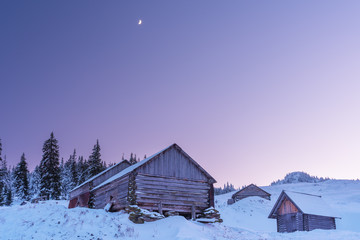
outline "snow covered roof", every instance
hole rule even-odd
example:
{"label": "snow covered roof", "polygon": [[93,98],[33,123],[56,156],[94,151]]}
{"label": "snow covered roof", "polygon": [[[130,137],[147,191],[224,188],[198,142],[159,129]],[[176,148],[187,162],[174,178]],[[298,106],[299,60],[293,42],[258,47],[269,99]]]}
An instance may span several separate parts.
{"label": "snow covered roof", "polygon": [[81,184],[72,189],[71,192],[79,188],[92,181],[103,174],[109,171],[120,164],[125,163],[123,162],[128,162],[126,163],[131,164],[126,160],[122,160],[122,161],[110,167],[94,176],[87,180]]}
{"label": "snow covered roof", "polygon": [[[254,184],[251,184],[247,186],[236,192],[232,195],[232,198],[235,198],[235,196],[243,191],[244,191],[252,187],[257,189],[259,191],[264,193],[265,195],[270,196],[271,196],[271,194],[265,191],[259,187]],[[254,192],[254,196],[258,196],[255,194]]]}
{"label": "snow covered roof", "polygon": [[171,145],[155,154],[133,165],[126,168],[122,171],[110,178],[105,181],[92,189],[95,190],[117,179],[122,177],[143,165],[149,162],[153,159],[160,154],[173,147],[176,147],[193,162],[204,174],[215,182],[217,181],[208,173],[197,163],[188,155],[176,144],[175,143]]}
{"label": "snow covered roof", "polygon": [[337,213],[325,202],[321,196],[304,193],[297,192],[291,191],[282,191],[269,216],[269,218],[275,218],[278,210],[285,197],[286,197],[297,207],[299,211],[305,214],[317,215],[321,216],[334,217],[339,218]]}

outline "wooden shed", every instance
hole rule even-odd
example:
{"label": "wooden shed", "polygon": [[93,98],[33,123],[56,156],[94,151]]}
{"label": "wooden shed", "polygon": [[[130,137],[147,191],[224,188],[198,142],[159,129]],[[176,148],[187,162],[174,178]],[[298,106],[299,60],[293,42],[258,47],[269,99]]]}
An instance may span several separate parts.
{"label": "wooden shed", "polygon": [[288,191],[282,191],[269,216],[269,218],[277,219],[277,231],[280,232],[309,231],[316,229],[336,229],[336,224],[335,220],[336,216],[332,210],[320,196],[303,193]]}
{"label": "wooden shed", "polygon": [[69,204],[69,208],[73,208],[78,206],[83,207],[88,207],[88,204],[90,196],[90,190],[99,185],[111,177],[120,172],[131,165],[127,160],[124,160],[119,163],[113,166],[108,168],[102,172],[94,176],[78,186],[71,190],[69,194],[70,201]]}
{"label": "wooden shed", "polygon": [[153,211],[157,211],[161,213],[164,211],[176,211],[183,215],[190,215],[194,218],[196,214],[211,206],[214,206],[214,193],[213,184],[217,181],[176,144],[174,144],[161,151],[131,166],[126,168],[98,185],[93,187],[90,192],[94,199],[94,207],[98,209],[104,208],[107,203],[111,202],[113,212],[122,209],[129,205],[136,203],[139,207]]}
{"label": "wooden shed", "polygon": [[257,196],[265,199],[270,200],[271,196],[272,195],[257,186],[253,184],[250,184],[232,195],[232,198],[234,202],[249,197]]}

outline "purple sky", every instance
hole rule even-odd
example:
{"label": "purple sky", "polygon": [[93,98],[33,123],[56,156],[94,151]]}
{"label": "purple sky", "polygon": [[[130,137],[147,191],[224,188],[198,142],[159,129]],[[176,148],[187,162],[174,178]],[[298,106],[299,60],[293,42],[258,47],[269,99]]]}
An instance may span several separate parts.
{"label": "purple sky", "polygon": [[[143,158],[144,154],[150,155],[176,142],[221,184],[229,181],[237,186],[253,183],[264,185],[283,177],[288,172],[300,170],[313,175],[335,178],[360,178],[360,1],[137,1],[84,1],[0,1],[0,137],[3,143],[3,153],[11,165],[17,164],[24,151],[31,169],[41,161],[43,144],[52,130],[59,141],[61,155],[66,160],[74,149],[87,158],[98,138],[102,149],[102,158],[108,162],[119,162],[123,153],[127,156],[133,151]],[[144,22],[141,26],[137,25],[139,18]]]}

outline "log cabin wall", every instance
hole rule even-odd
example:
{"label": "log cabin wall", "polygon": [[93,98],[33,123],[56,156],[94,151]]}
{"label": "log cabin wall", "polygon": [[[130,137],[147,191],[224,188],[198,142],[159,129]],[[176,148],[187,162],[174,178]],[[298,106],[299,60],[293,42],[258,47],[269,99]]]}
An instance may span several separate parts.
{"label": "log cabin wall", "polygon": [[210,206],[209,198],[208,194],[211,187],[210,184],[205,181],[188,180],[162,176],[157,176],[139,173],[136,178],[136,182],[137,188],[136,192],[138,205],[143,208],[153,211],[155,210],[159,211],[175,211],[185,213],[191,213],[193,205],[195,208],[195,212],[200,212]]}
{"label": "log cabin wall", "polygon": [[[129,190],[129,174],[134,173],[134,181],[130,182],[135,184],[135,197],[138,205],[143,208],[153,211],[155,210],[160,212],[171,210],[187,214],[191,213],[194,218],[196,213],[214,205],[214,198],[213,183],[216,182],[211,176],[175,144],[169,147],[142,163],[137,163],[138,166],[134,166],[131,171],[118,178],[103,186],[96,188],[96,183],[93,187],[89,185],[88,189],[95,189],[91,191],[94,197],[94,207],[98,209],[103,208],[110,202],[111,195],[113,204],[112,210],[116,211],[124,208],[129,204],[128,200]],[[104,177],[102,182],[109,178]]]}
{"label": "log cabin wall", "polygon": [[304,220],[305,230],[308,231],[314,230],[317,229],[326,229],[324,230],[331,229],[336,229],[335,217],[329,217],[314,215],[306,214]]}
{"label": "log cabin wall", "polygon": [[125,208],[128,204],[127,200],[128,190],[128,184],[129,180],[128,175],[126,175],[121,178],[115,180],[93,191],[95,201],[94,204],[94,208],[96,209],[100,209],[105,207],[108,202],[109,204],[110,200],[110,199],[112,195],[112,201],[113,203],[112,210],[115,211]]}
{"label": "log cabin wall", "polygon": [[213,202],[213,191],[211,191],[211,186],[214,180],[206,176],[202,170],[197,166],[175,146],[168,149],[154,158],[151,162],[145,164],[137,169],[136,185],[138,190],[136,192],[138,205],[144,208],[151,210],[167,211],[171,210],[184,213],[199,212],[211,206]]}
{"label": "log cabin wall", "polygon": [[183,154],[175,147],[173,147],[168,149],[151,160],[151,162],[145,164],[138,169],[138,173],[141,173],[150,175],[161,176],[172,177],[180,179],[195,180],[200,180],[207,181],[208,177],[193,163]]}
{"label": "log cabin wall", "polygon": [[277,231],[280,232],[286,232],[303,231],[304,229],[304,227],[303,214],[299,212],[295,213],[290,213],[282,215],[278,215],[277,218]]}
{"label": "log cabin wall", "polygon": [[82,194],[86,193],[90,191],[90,183],[87,183],[78,188],[70,192],[69,195],[70,200],[81,195]]}
{"label": "log cabin wall", "polygon": [[[74,198],[78,198],[78,206],[85,207],[87,207],[87,203],[83,203],[83,196],[81,199],[79,198],[85,194],[88,194],[91,190],[92,189],[111,177],[120,172],[129,166],[131,164],[127,161],[122,161],[116,165],[106,170],[100,175],[96,177],[90,181],[86,182],[82,185],[69,193],[69,197],[70,201],[75,202]],[[73,207],[74,203],[70,207],[70,204],[68,208]]]}

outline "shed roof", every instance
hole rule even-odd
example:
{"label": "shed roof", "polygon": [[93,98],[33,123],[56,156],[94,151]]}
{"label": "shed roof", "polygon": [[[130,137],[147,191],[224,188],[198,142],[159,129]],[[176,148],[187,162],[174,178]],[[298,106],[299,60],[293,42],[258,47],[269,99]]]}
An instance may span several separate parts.
{"label": "shed roof", "polygon": [[340,218],[336,212],[325,202],[321,196],[304,193],[291,191],[285,191],[283,190],[280,195],[271,212],[268,218],[276,218],[278,210],[285,197],[286,198],[291,201],[298,209],[301,213],[322,216]]}
{"label": "shed roof", "polygon": [[147,163],[151,162],[157,156],[171,148],[175,148],[177,149],[183,154],[194,164],[214,183],[216,183],[216,180],[208,173],[194,160],[185,152],[175,143],[155,154],[131,166],[125,169],[107,180],[92,189],[95,190],[111,182],[128,174],[134,170],[142,166]]}
{"label": "shed roof", "polygon": [[94,176],[90,178],[81,184],[77,186],[70,191],[71,192],[79,188],[92,181],[103,174],[109,171],[113,168],[117,166],[126,162],[126,163],[130,164],[130,162],[126,160],[122,160],[122,161],[108,168]]}
{"label": "shed roof", "polygon": [[250,187],[254,187],[258,189],[260,191],[264,193],[265,195],[270,196],[271,196],[271,194],[265,191],[259,187],[254,184],[251,184],[247,186],[236,192],[232,195],[232,199],[233,198],[238,194],[247,189]]}

